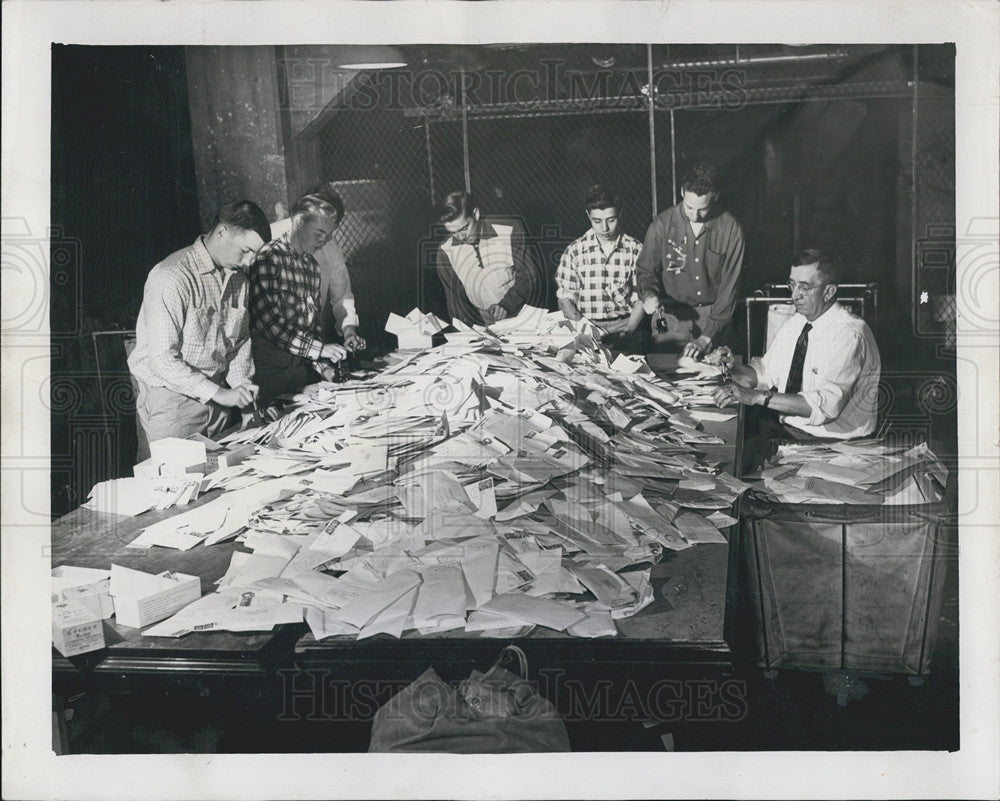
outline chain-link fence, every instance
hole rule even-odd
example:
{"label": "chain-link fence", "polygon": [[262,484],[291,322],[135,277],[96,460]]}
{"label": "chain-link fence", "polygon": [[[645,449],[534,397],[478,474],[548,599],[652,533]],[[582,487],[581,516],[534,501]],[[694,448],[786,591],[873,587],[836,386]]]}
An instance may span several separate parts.
{"label": "chain-link fence", "polygon": [[[653,217],[677,201],[683,169],[697,161],[713,161],[725,175],[721,201],[741,221],[748,242],[741,293],[784,279],[793,252],[811,246],[838,250],[853,282],[878,282],[885,303],[908,308],[921,280],[900,261],[912,238],[905,222],[919,229],[953,217],[953,109],[916,108],[913,79],[916,50],[911,46],[820,46],[803,48],[764,46],[652,47],[646,67],[571,69],[559,58],[582,58],[582,46],[552,55],[539,49],[533,72],[531,46],[492,54],[501,68],[482,70],[489,79],[463,72],[405,72],[386,82],[391,102],[373,110],[345,109],[335,114],[322,133],[322,165],[327,176],[362,187],[387,217],[388,241],[379,247],[404,263],[362,266],[355,242],[373,236],[347,219],[341,233],[355,271],[360,307],[367,311],[375,335],[388,311],[405,312],[415,305],[444,314],[444,298],[433,267],[433,252],[444,231],[433,224],[433,206],[449,191],[471,187],[484,213],[521,218],[547,283],[546,305],[555,308],[553,275],[563,248],[587,229],[582,196],[591,183],[607,183],[623,196],[625,231],[641,239]],[[393,288],[367,281],[372,292],[365,298],[365,271],[394,275]],[[907,200],[909,162],[918,170],[912,211]]]}

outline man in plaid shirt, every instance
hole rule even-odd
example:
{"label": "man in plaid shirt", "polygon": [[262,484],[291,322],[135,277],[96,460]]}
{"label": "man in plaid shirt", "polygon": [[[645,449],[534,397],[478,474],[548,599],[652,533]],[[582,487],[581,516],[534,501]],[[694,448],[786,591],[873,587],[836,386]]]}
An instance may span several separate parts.
{"label": "man in plaid shirt", "polygon": [[585,209],[592,228],[564,250],[556,275],[558,305],[569,320],[587,318],[608,333],[630,333],[635,332],[645,315],[634,286],[634,268],[641,249],[641,243],[619,230],[621,204],[619,196],[600,184],[588,188],[585,198]]}
{"label": "man in plaid shirt", "polygon": [[254,259],[250,271],[251,338],[253,346],[253,358],[262,402],[268,403],[279,395],[296,393],[319,377],[317,371],[328,379],[332,374],[332,364],[344,360],[348,349],[336,343],[324,343],[320,328],[321,294],[321,273],[315,254],[329,242],[340,222],[340,207],[320,189],[301,197],[292,208],[290,228],[282,235],[262,247]]}
{"label": "man in plaid shirt", "polygon": [[168,437],[187,437],[197,432],[212,437],[227,426],[231,407],[246,407],[258,394],[250,351],[245,267],[258,248],[271,237],[269,226],[262,210],[251,201],[239,201],[222,206],[209,233],[160,262],[149,273],[136,326],[136,346],[127,361],[137,388],[138,461],[149,458],[149,442]]}

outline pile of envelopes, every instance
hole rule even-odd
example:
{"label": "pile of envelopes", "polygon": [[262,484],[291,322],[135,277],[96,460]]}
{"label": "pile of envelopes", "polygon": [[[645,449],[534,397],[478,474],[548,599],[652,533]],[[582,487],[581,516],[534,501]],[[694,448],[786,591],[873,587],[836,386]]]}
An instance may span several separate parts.
{"label": "pile of envelopes", "polygon": [[703,431],[702,422],[734,417],[712,406],[711,392],[720,377],[695,370],[676,381],[659,380],[640,358],[621,356],[612,361],[587,328],[530,306],[524,314],[490,329],[469,329],[437,348],[394,352],[386,369],[338,384],[326,382],[308,387],[285,416],[265,426],[232,434],[227,444],[257,443],[258,453],[237,466],[216,471],[209,480],[226,491],[212,502],[146,528],[132,545],[187,548],[237,537],[246,550],[237,551],[217,590],[143,633],[155,636],[179,636],[191,631],[262,629],[305,617],[315,637],[462,631],[485,636],[511,636],[541,626],[584,638],[616,634],[615,620],[631,616],[653,601],[649,572],[665,551],[725,541],[720,530],[736,522],[728,513],[746,485],[724,473],[698,449],[723,441]]}
{"label": "pile of envelopes", "polygon": [[855,440],[828,444],[789,444],[780,446],[777,453],[752,480],[760,480],[754,487],[782,503],[901,505],[936,503],[943,501],[948,474],[947,469],[924,443],[914,447],[894,446],[878,440]]}

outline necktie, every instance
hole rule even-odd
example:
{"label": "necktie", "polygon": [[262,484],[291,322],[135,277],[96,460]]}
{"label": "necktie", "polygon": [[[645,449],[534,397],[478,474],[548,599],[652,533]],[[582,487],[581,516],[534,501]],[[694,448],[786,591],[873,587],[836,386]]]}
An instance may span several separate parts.
{"label": "necktie", "polygon": [[808,347],[809,332],[811,328],[811,323],[807,322],[804,326],[796,342],[785,388],[785,394],[795,394],[801,392],[805,357]]}

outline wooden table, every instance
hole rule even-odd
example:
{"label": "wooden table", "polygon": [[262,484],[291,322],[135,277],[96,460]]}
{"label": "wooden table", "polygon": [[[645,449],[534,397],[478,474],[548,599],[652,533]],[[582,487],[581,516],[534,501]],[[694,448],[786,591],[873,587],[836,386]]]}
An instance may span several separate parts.
{"label": "wooden table", "polygon": [[[67,693],[85,687],[122,692],[169,686],[172,690],[245,692],[271,680],[278,665],[305,626],[288,626],[276,632],[244,633],[193,633],[180,638],[143,637],[139,630],[117,624],[113,619],[104,621],[106,649],[66,659],[53,649],[53,682],[55,690]],[[182,551],[164,548],[135,549],[126,547],[140,529],[193,507],[149,512],[133,518],[79,508],[55,522],[52,528],[52,566],[68,565],[106,569],[113,563],[154,574],[169,570],[201,577],[203,594],[212,591],[214,583],[225,574],[236,544],[232,542]],[[220,494],[216,491],[201,498],[195,505],[207,502]]]}
{"label": "wooden table", "polygon": [[[735,602],[727,588],[735,587],[736,551],[726,543],[703,543],[681,551],[667,551],[651,573],[655,601],[632,618],[618,621],[618,638],[581,639],[540,627],[527,637],[511,641],[472,636],[460,631],[424,636],[413,630],[396,639],[383,634],[361,641],[348,637],[333,637],[318,641],[306,633],[295,646],[295,663],[302,675],[283,674],[287,689],[305,709],[320,709],[331,715],[330,704],[345,704],[343,689],[358,679],[371,683],[365,690],[382,698],[409,683],[431,665],[444,681],[458,681],[475,669],[484,670],[492,664],[504,644],[512,642],[524,650],[531,666],[532,678],[549,685],[550,698],[564,714],[571,713],[581,700],[575,693],[604,684],[610,694],[606,700],[613,708],[621,693],[636,690],[645,698],[663,679],[730,675],[733,666],[732,635]],[[725,470],[733,474],[742,437],[742,406],[736,420],[704,424],[705,430],[724,439],[726,443],[702,448],[711,460],[723,462]],[[676,355],[648,356],[652,368],[662,374],[676,365]],[[738,525],[725,532],[732,542]]]}
{"label": "wooden table", "polygon": [[[377,681],[398,689],[432,664],[446,681],[466,677],[473,668],[487,669],[506,641],[454,632],[425,637],[412,630],[398,640],[382,634],[364,641],[338,637],[316,642],[303,624],[260,633],[192,633],[180,638],[143,638],[139,631],[105,620],[106,649],[66,660],[53,650],[53,692],[64,695],[87,688],[117,693],[172,693],[257,695],[265,693],[303,697],[331,682]],[[646,688],[665,677],[725,676],[732,670],[732,652],[727,641],[732,612],[727,587],[734,587],[735,551],[726,544],[700,544],[680,552],[667,552],[652,574],[655,602],[632,618],[620,621],[618,638],[582,639],[541,628],[516,642],[530,657],[533,677],[556,683],[550,690],[565,712],[566,688],[635,682]],[[154,574],[168,569],[201,577],[203,594],[225,573],[237,544],[231,542],[183,551],[162,548],[132,549],[125,547],[142,527],[184,510],[174,509],[127,518],[79,508],[52,524],[52,566],[69,565],[108,569],[112,562]],[[705,429],[724,438],[726,445],[705,447],[708,457],[725,463],[730,471],[736,460],[743,414],[733,421],[705,424]],[[649,358],[655,369],[666,366],[663,359]],[[212,492],[197,503],[218,497]]]}

